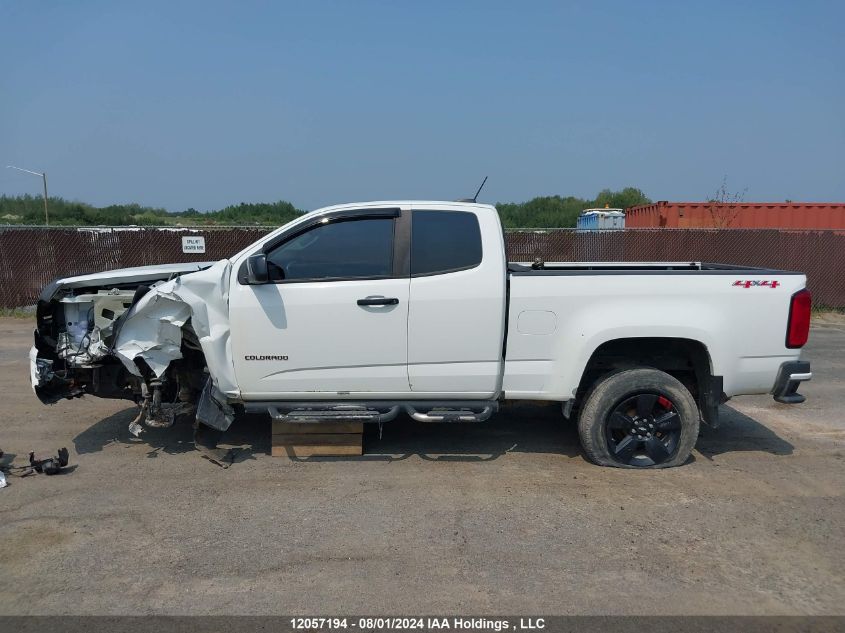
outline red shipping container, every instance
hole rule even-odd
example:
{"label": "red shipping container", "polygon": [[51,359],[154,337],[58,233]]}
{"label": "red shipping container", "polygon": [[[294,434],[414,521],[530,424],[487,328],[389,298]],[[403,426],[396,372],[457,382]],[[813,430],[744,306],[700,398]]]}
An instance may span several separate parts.
{"label": "red shipping container", "polygon": [[765,228],[788,229],[834,229],[845,230],[845,203],[804,203],[792,202],[776,203],[754,202],[724,203],[698,202],[676,202],[661,201],[648,205],[642,205],[626,209],[625,228]]}

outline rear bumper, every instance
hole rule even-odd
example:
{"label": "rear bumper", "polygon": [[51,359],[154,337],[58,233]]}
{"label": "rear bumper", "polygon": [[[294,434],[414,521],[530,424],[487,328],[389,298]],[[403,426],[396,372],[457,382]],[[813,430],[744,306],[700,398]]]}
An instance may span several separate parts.
{"label": "rear bumper", "polygon": [[810,369],[810,363],[807,361],[791,361],[786,362],[781,365],[772,391],[773,397],[777,402],[788,404],[796,404],[804,402],[806,397],[796,392],[801,382],[811,380],[812,376]]}

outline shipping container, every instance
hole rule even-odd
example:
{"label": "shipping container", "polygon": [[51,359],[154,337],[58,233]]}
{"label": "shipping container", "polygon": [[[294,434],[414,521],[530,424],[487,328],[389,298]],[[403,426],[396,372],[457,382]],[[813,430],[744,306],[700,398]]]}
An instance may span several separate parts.
{"label": "shipping container", "polygon": [[627,228],[651,228],[656,227],[679,228],[766,228],[789,229],[845,229],[845,203],[806,203],[792,202],[776,203],[754,202],[724,203],[698,202],[676,202],[660,201],[656,203],[627,208],[625,222]]}
{"label": "shipping container", "polygon": [[600,209],[586,209],[577,217],[576,228],[580,230],[602,230],[621,229],[625,228],[625,212],[621,209],[617,209],[604,208]]}

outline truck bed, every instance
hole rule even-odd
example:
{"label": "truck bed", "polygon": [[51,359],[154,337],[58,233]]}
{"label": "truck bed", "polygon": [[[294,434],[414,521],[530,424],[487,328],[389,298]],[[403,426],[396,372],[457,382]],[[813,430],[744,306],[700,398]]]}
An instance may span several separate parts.
{"label": "truck bed", "polygon": [[717,263],[692,261],[694,262],[543,262],[539,263],[523,262],[508,262],[508,272],[517,275],[563,275],[586,274],[660,274],[664,273],[683,274],[734,274],[745,272],[767,275],[799,275],[803,273],[765,268]]}
{"label": "truck bed", "polygon": [[781,364],[799,359],[799,351],[784,347],[791,295],[805,287],[806,279],[801,273],[715,263],[693,262],[554,262],[538,264],[508,263],[509,295],[504,391],[511,397],[541,399],[545,397],[566,400],[577,392],[584,369],[595,351],[611,340],[649,339],[655,346],[662,340],[698,341],[706,351],[712,375],[724,377],[724,392],[727,396],[770,392]]}

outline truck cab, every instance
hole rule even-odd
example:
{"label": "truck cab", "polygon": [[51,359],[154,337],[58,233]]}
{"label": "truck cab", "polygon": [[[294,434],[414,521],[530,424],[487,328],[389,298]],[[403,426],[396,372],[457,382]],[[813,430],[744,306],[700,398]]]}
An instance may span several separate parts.
{"label": "truck cab", "polygon": [[[419,203],[397,205],[374,203],[364,206],[337,207],[299,223],[255,245],[236,259],[237,281],[231,285],[230,308],[233,359],[239,397],[250,400],[307,394],[318,399],[453,397],[496,399],[501,390],[503,367],[502,347],[505,328],[506,263],[503,236],[495,211],[487,205]],[[267,271],[257,278],[249,272],[257,267]]]}

